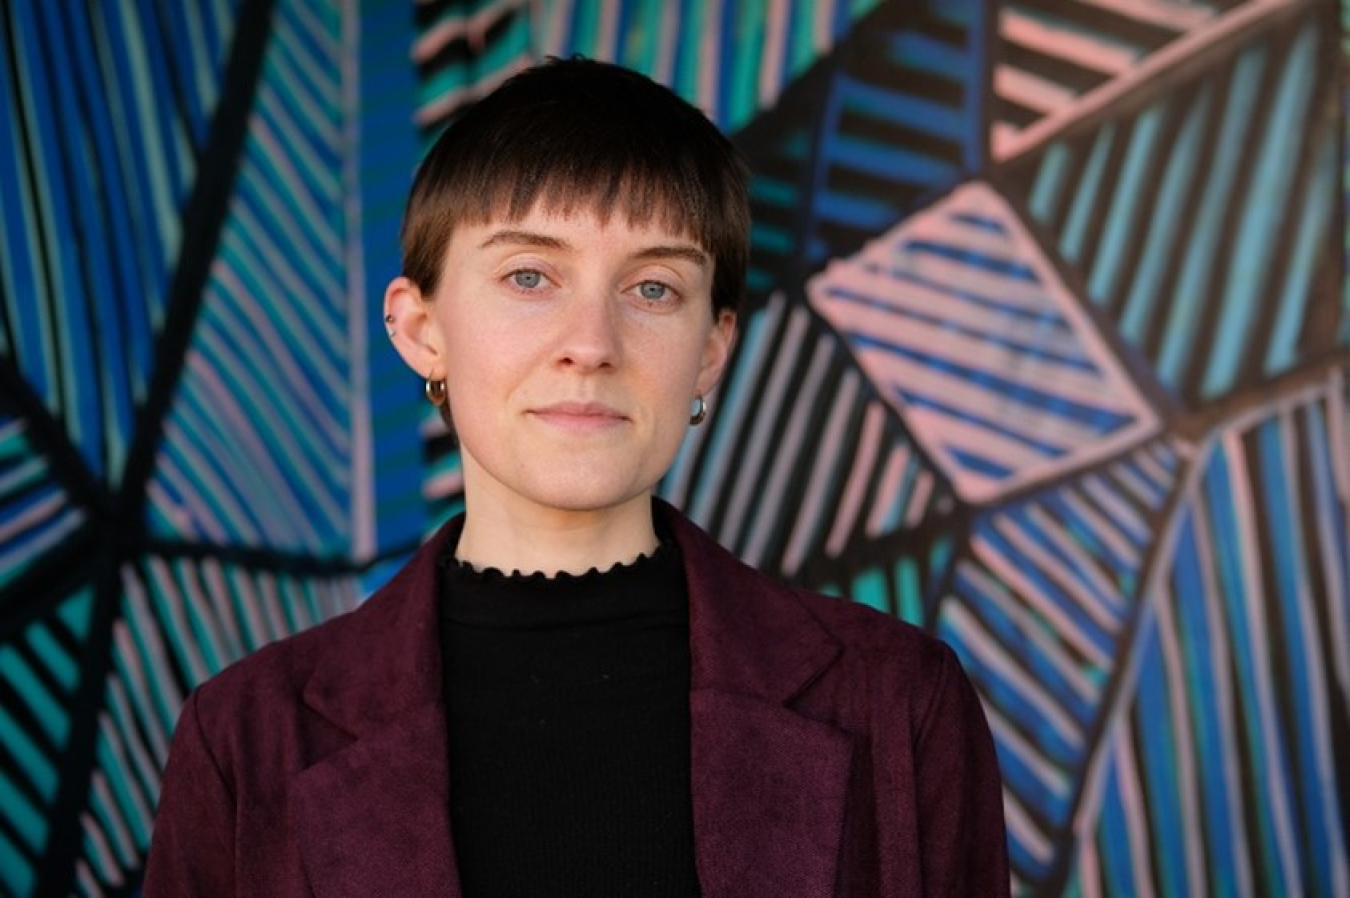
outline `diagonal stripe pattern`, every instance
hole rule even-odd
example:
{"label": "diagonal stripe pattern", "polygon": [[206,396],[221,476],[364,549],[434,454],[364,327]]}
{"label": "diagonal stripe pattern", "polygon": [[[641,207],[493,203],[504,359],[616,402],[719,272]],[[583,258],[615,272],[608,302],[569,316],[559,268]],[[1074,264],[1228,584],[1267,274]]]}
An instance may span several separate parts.
{"label": "diagonal stripe pattern", "polygon": [[959,188],[935,206],[875,240],[854,257],[834,262],[807,285],[810,301],[843,337],[878,392],[902,415],[910,431],[965,501],[981,504],[1046,477],[1057,476],[1112,455],[1152,434],[1158,427],[1156,415],[1003,198],[986,185],[974,181]]}
{"label": "diagonal stripe pattern", "polygon": [[46,613],[0,645],[0,893],[21,895],[30,894],[38,879],[40,865],[51,837],[53,808],[60,790],[61,760],[68,747],[72,725],[72,702],[81,677],[81,657],[86,647],[93,596],[87,588],[50,607]]}
{"label": "diagonal stripe pattern", "polygon": [[1065,2],[1022,0],[1003,5],[998,20],[999,57],[992,74],[993,95],[992,156],[1005,161],[1041,144],[1083,119],[1090,118],[1178,62],[1207,54],[1213,44],[1251,27],[1253,23],[1299,4],[1299,0],[1242,0],[1236,3],[1163,0],[1145,3],[1105,2],[1101,0],[1072,0]]}
{"label": "diagonal stripe pattern", "polygon": [[209,558],[195,559],[151,555],[140,564],[123,568],[123,613],[114,628],[112,660],[99,727],[88,805],[81,819],[83,843],[75,874],[78,895],[100,895],[131,882],[147,849],[170,737],[184,696],[180,683],[198,683],[248,652],[355,607],[359,594],[355,576],[313,577],[253,569]]}
{"label": "diagonal stripe pattern", "polygon": [[63,542],[88,519],[85,510],[74,502],[62,486],[46,456],[36,450],[28,436],[30,421],[0,414],[0,588],[4,587],[60,548]]}
{"label": "diagonal stripe pattern", "polygon": [[1027,883],[1044,880],[1056,860],[1054,852],[1067,828],[1094,748],[1092,737],[1108,709],[1108,686],[1128,649],[1128,636],[1137,613],[1138,590],[1162,516],[1179,480],[1184,460],[1170,440],[1156,440],[1083,477],[977,518],[956,566],[949,593],[939,611],[937,634],[954,646],[985,697],[985,708],[999,749],[1012,863],[1018,877]]}
{"label": "diagonal stripe pattern", "polygon": [[1219,426],[1201,450],[1150,589],[1150,609],[1138,636],[1133,680],[1122,684],[1122,711],[1099,749],[1094,791],[1086,800],[1074,864],[1084,894],[1127,894],[1147,886],[1162,894],[1341,896],[1350,891],[1343,798],[1335,787],[1350,730],[1350,478],[1345,429],[1343,375],[1335,374]]}
{"label": "diagonal stripe pattern", "polygon": [[1196,405],[1261,383],[1334,350],[1342,300],[1324,285],[1335,282],[1340,261],[1334,234],[1338,173],[1337,97],[1318,74],[1332,69],[1322,10],[1310,9],[1301,16],[1270,17],[1256,33],[1213,49],[1219,57],[1202,74],[1152,97],[1139,111],[1105,118],[1084,133],[1047,145],[1021,174],[1031,216],[1049,232],[1065,260],[1081,271],[1090,300],[1149,363],[1162,383],[1185,404]]}
{"label": "diagonal stripe pattern", "polygon": [[167,420],[156,472],[148,488],[151,531],[160,538],[273,548],[332,557],[346,552],[351,524],[346,498],[351,488],[352,441],[350,412],[352,365],[365,362],[351,357],[352,330],[365,324],[352,319],[348,305],[342,157],[345,147],[341,70],[330,62],[342,56],[340,18],[324,13],[327,5],[295,2],[279,5],[233,198],[174,406]]}
{"label": "diagonal stripe pattern", "polygon": [[663,496],[689,513],[722,543],[756,566],[788,576],[839,557],[855,541],[873,540],[952,509],[951,493],[878,400],[865,401],[867,385],[837,339],[823,329],[805,305],[792,305],[780,293],[746,322],[735,360],[715,398],[709,422],[691,431],[661,489]]}
{"label": "diagonal stripe pattern", "polygon": [[828,57],[804,73],[779,101],[736,137],[751,162],[752,252],[748,281],[753,299],[760,300],[776,287],[802,282],[828,259],[851,254],[870,238],[980,167],[985,155],[984,34],[988,12],[985,3],[933,3],[921,4],[884,3],[859,21]]}
{"label": "diagonal stripe pattern", "polygon": [[180,209],[191,188],[211,111],[219,94],[232,23],[230,2],[207,0],[194,15],[185,7],[141,1],[120,4],[14,3],[0,19],[0,188],[6,209],[0,229],[0,352],[24,379],[35,403],[60,424],[90,470],[113,485],[120,481],[138,404],[146,398],[159,330],[164,322],[169,281],[181,239]]}

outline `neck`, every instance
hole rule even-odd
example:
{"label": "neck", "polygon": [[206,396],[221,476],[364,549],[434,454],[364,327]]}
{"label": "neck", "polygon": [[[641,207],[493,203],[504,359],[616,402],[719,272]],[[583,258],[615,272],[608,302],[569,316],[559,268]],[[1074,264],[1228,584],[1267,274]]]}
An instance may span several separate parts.
{"label": "neck", "polygon": [[466,494],[465,524],[454,555],[477,569],[496,568],[506,573],[583,574],[593,568],[605,571],[617,564],[626,564],[654,551],[659,543],[653,526],[650,495],[644,494],[615,508],[585,511],[533,508],[528,514],[510,513],[490,501],[474,503],[472,495]]}

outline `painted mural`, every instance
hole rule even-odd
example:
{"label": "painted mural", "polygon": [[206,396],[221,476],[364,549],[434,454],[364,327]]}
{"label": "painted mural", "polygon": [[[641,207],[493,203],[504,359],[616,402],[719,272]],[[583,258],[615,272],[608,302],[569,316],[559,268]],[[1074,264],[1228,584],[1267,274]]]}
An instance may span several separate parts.
{"label": "painted mural", "polygon": [[378,296],[399,263],[395,231],[413,166],[443,125],[512,71],[546,55],[582,54],[624,63],[676,88],[734,137],[754,169],[751,286],[735,356],[704,427],[694,430],[661,490],[737,553],[768,572],[922,624],[955,647],[984,699],[1002,765],[1017,896],[1350,896],[1350,288],[1346,283],[1347,9],[1329,1],[1025,0],[590,0],[131,0],[121,3],[0,2],[0,895],[135,895],[170,735],[186,691],[245,652],[353,606],[463,499],[456,451],[380,332]]}

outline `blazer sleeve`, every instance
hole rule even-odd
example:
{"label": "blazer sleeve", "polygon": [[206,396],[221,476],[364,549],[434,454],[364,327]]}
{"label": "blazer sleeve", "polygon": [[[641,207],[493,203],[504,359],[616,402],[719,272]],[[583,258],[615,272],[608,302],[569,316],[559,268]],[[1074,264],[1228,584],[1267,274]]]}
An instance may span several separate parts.
{"label": "blazer sleeve", "polygon": [[198,692],[192,692],[185,703],[175,731],[165,772],[148,856],[143,891],[144,898],[165,898],[181,896],[227,896],[235,894],[234,869],[235,845],[235,798],[206,742],[199,717]]}
{"label": "blazer sleeve", "polygon": [[979,698],[951,648],[945,646],[936,687],[921,724],[916,744],[923,894],[927,896],[1009,896],[1010,886],[1001,781],[994,744]]}

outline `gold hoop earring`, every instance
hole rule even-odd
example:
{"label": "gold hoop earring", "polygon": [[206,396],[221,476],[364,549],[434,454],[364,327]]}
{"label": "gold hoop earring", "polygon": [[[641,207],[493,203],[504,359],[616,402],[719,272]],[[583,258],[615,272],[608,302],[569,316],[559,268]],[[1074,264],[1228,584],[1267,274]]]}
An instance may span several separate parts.
{"label": "gold hoop earring", "polygon": [[427,401],[434,406],[439,407],[445,404],[447,397],[446,380],[436,380],[428,379],[425,381],[424,392]]}
{"label": "gold hoop earring", "polygon": [[698,426],[703,423],[707,416],[708,410],[708,406],[707,402],[702,394],[697,394],[694,400],[694,410],[690,417],[689,422],[690,426]]}

